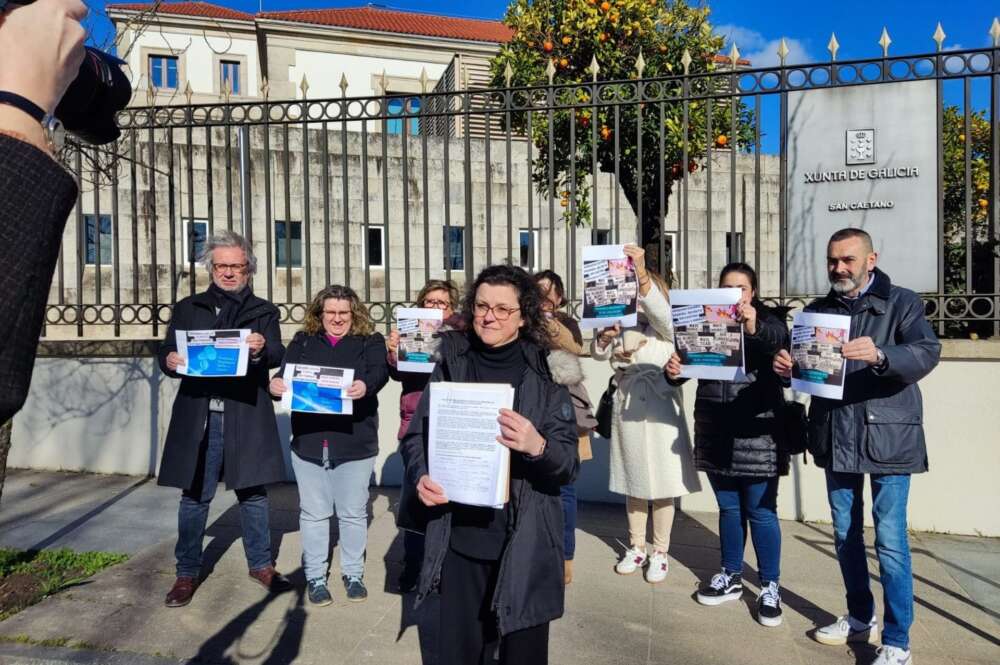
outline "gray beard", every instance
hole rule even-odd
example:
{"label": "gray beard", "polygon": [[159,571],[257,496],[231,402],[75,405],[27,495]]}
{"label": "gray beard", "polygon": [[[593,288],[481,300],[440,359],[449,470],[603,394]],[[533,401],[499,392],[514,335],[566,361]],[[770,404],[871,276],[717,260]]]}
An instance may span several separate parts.
{"label": "gray beard", "polygon": [[831,279],[831,287],[834,292],[841,295],[846,294],[861,287],[861,280],[853,276],[849,277]]}

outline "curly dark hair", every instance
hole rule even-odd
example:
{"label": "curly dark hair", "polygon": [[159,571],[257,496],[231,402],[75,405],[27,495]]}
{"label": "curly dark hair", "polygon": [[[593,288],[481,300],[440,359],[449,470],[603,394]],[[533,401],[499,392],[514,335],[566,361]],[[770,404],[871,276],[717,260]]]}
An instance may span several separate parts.
{"label": "curly dark hair", "polygon": [[462,304],[462,314],[467,330],[472,330],[475,313],[475,304],[477,289],[482,285],[500,286],[504,285],[513,287],[518,294],[518,302],[521,317],[524,321],[524,325],[520,330],[520,338],[545,348],[550,341],[546,329],[546,321],[542,307],[543,295],[531,275],[521,268],[507,264],[499,264],[484,268],[466,290]]}
{"label": "curly dark hair", "polygon": [[372,334],[374,327],[368,310],[354,290],[349,287],[340,285],[329,285],[318,292],[308,307],[304,319],[302,329],[307,335],[314,335],[323,330],[322,314],[326,299],[349,300],[352,317],[352,323],[348,334],[364,336]]}
{"label": "curly dark hair", "polygon": [[550,289],[554,291],[559,298],[560,302],[558,307],[565,307],[568,302],[565,296],[565,288],[562,278],[553,270],[546,269],[536,273],[532,276],[536,284],[542,280],[546,280],[551,284]]}

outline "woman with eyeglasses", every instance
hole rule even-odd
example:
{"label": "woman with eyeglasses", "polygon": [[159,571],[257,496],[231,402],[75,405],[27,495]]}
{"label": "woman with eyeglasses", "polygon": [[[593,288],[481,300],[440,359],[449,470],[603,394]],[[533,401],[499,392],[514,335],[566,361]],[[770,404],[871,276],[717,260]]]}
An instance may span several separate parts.
{"label": "woman with eyeglasses", "polygon": [[359,602],[368,598],[363,580],[367,532],[367,508],[369,497],[369,484],[378,450],[378,393],[388,381],[384,337],[375,331],[366,307],[350,287],[334,285],[319,291],[308,308],[303,327],[288,345],[281,371],[270,381],[270,393],[278,399],[289,389],[283,378],[285,364],[294,363],[354,369],[354,380],[345,395],[353,400],[352,415],[292,413],[292,465],[298,486],[300,502],[300,527],[308,597],[311,603],[321,606],[332,604],[332,598],[327,588],[329,553],[329,521],[335,511],[338,522],[341,576],[348,601]]}
{"label": "woman with eyeglasses", "polygon": [[406,482],[430,511],[417,599],[418,607],[431,592],[439,593],[441,637],[436,656],[440,665],[492,662],[542,665],[547,664],[549,623],[563,614],[563,526],[559,487],[574,480],[579,465],[574,412],[567,389],[553,381],[546,361],[547,330],[538,287],[524,270],[506,264],[485,268],[468,289],[462,308],[468,329],[442,334],[441,357],[429,381],[505,383],[515,387],[514,409],[500,409],[498,443],[511,449],[509,502],[500,510],[451,503],[443,488],[428,475],[427,448],[429,393],[425,391],[399,449],[405,461]]}
{"label": "woman with eyeglasses", "polygon": [[[684,416],[681,389],[668,384],[662,369],[674,351],[672,318],[667,283],[659,274],[646,268],[644,250],[634,245],[625,245],[625,253],[632,260],[638,282],[638,323],[623,330],[619,324],[596,333],[592,346],[593,358],[610,361],[617,387],[613,402],[609,490],[626,496],[627,515],[630,546],[615,567],[617,574],[628,575],[646,567],[645,580],[652,584],[663,582],[668,574],[668,552],[675,511],[674,498],[700,491],[700,483],[693,463],[690,439]],[[651,511],[653,527],[653,552],[647,553],[646,526]]]}
{"label": "woman with eyeglasses", "polygon": [[[400,337],[397,329],[392,329],[387,342],[388,352],[387,359],[390,377],[401,383],[400,410],[400,426],[396,439],[401,440],[406,432],[421,395],[429,380],[431,374],[414,372],[401,372],[397,369],[398,365],[397,351]],[[442,280],[432,279],[427,282],[419,292],[416,299],[416,307],[442,310],[443,321],[439,332],[464,328],[462,317],[456,313],[460,296],[459,290],[451,280]],[[406,592],[412,591],[416,584],[423,555],[423,538],[418,532],[408,529],[403,531],[404,559],[404,569],[398,581],[400,590]]]}
{"label": "woman with eyeglasses", "polygon": [[[578,450],[581,462],[592,459],[590,433],[597,425],[589,395],[583,383],[584,376],[579,356],[584,353],[582,333],[576,320],[562,310],[568,303],[562,278],[552,270],[544,270],[533,275],[543,295],[542,307],[546,317],[550,348],[549,365],[555,379],[568,387],[574,407],[577,426]],[[568,585],[573,581],[573,562],[575,554],[575,531],[577,511],[577,498],[574,484],[567,484],[560,488],[564,519],[564,583]]]}

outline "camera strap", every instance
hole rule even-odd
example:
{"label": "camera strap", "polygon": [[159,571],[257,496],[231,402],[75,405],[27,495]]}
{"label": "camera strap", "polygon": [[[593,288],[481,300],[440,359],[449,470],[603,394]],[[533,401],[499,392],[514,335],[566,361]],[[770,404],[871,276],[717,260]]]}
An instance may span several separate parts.
{"label": "camera strap", "polygon": [[[26,113],[35,119],[39,123],[43,122],[46,114],[44,110],[28,99],[15,93],[7,91],[0,91],[0,104],[4,104],[12,106]],[[0,5],[0,9],[2,9],[2,4]],[[5,0],[0,0],[1,3]]]}

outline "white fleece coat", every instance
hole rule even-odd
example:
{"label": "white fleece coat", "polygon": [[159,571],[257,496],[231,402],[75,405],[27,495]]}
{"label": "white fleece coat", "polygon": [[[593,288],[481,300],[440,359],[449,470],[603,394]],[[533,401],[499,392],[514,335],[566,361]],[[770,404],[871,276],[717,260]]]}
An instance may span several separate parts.
{"label": "white fleece coat", "polygon": [[[668,385],[662,370],[674,351],[673,334],[670,304],[654,284],[647,296],[638,298],[638,325],[627,329],[602,351],[599,347],[596,333],[591,349],[594,359],[609,360],[616,376],[610,452],[610,473],[609,490],[637,498],[656,499],[676,497],[699,491],[701,487],[693,461],[691,442],[683,410],[681,388]],[[633,353],[627,359],[619,354],[624,351]]]}

